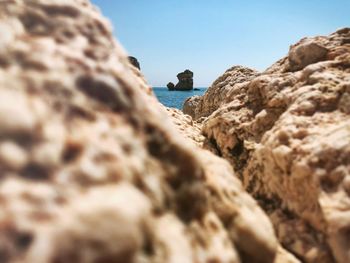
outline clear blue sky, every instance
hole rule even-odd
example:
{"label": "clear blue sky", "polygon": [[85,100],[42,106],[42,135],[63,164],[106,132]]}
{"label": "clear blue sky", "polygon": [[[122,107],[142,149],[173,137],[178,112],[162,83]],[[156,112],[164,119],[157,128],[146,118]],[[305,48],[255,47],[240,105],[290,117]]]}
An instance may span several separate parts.
{"label": "clear blue sky", "polygon": [[142,70],[150,84],[156,86],[164,86],[170,81],[176,82],[176,74],[188,68],[194,72],[195,87],[204,87],[209,85],[228,68],[238,64],[261,70],[265,69],[288,52],[289,46],[305,36],[329,34],[341,27],[350,26],[350,0],[223,0],[92,0],[111,21],[114,26],[116,36],[130,54],[138,58],[141,64]]}

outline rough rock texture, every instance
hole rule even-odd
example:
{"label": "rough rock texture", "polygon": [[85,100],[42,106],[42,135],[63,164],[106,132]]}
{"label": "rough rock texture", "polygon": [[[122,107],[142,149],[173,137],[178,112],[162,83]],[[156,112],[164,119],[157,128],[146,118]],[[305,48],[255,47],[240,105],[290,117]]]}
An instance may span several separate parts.
{"label": "rough rock texture", "polygon": [[129,56],[128,58],[130,63],[135,67],[140,70],[141,69],[139,61],[137,60],[138,59],[132,56]]}
{"label": "rough rock texture", "polygon": [[191,118],[190,116],[186,115],[181,111],[177,109],[173,108],[166,108],[167,112],[170,117],[172,121],[176,126],[180,133],[186,138],[187,138],[196,145],[200,147],[203,147],[203,143],[205,139],[205,137],[201,134],[201,130],[202,126]]}
{"label": "rough rock texture", "polygon": [[[201,124],[194,121],[188,115],[184,115],[180,110],[170,108],[166,108],[167,112],[171,118],[173,123],[175,123],[178,130],[187,138],[198,147],[203,147],[204,136],[201,133]],[[279,244],[277,251],[276,257],[274,261],[276,263],[296,263],[300,262],[297,258],[288,252],[283,248]],[[199,156],[206,166],[212,162],[212,156],[208,155],[208,152],[204,152],[199,150],[198,152]],[[223,164],[222,159],[217,158],[216,162],[222,162],[221,166],[216,164],[215,170],[218,169],[218,171],[228,169],[229,167]],[[255,224],[251,221],[254,216],[253,214],[251,219],[246,219],[248,224]],[[219,206],[223,206],[220,200],[214,200],[214,202],[217,202]],[[231,189],[234,184],[229,182],[226,182]],[[245,205],[246,200],[241,202]],[[250,262],[251,258],[247,261]],[[252,261],[254,263],[256,259]],[[236,180],[235,184],[238,182]],[[215,180],[215,178],[212,179]],[[290,226],[293,227],[293,225]]]}
{"label": "rough rock texture", "polygon": [[233,100],[233,98],[237,96],[233,87],[237,84],[243,84],[251,80],[258,75],[258,72],[254,70],[240,66],[234,66],[226,71],[225,73],[216,80],[214,82],[208,89],[204,95],[198,98],[198,96],[191,97],[190,99],[186,100],[183,107],[183,111],[191,116],[195,119],[198,119],[203,117],[207,117],[210,115],[222,105],[228,102]]}
{"label": "rough rock texture", "polygon": [[193,76],[194,76],[193,72],[187,69],[183,72],[182,72],[177,75],[178,81],[178,82],[174,87],[174,84],[170,82],[167,86],[169,90],[186,91],[193,90]]}
{"label": "rough rock texture", "polygon": [[267,216],[244,190],[228,162],[195,146],[179,134],[167,115],[151,93],[139,71],[130,64],[125,53],[113,39],[110,26],[89,2],[84,0],[18,0],[0,2],[0,262],[56,262],[107,262],[126,263],[189,262],[266,263],[299,262],[278,245],[272,226]]}
{"label": "rough rock texture", "polygon": [[[305,262],[350,262],[350,186],[350,34],[350,29],[346,28],[325,37],[306,38],[291,47],[289,55],[252,80],[230,86],[230,101],[223,105],[204,122],[203,131],[206,138],[206,147],[229,160],[248,191],[254,196],[269,215],[275,227],[278,237],[282,244]],[[200,114],[208,114],[204,109]]]}
{"label": "rough rock texture", "polygon": [[194,96],[187,98],[184,102],[182,111],[186,114],[192,116],[190,117],[195,118],[195,110],[198,106],[198,105],[201,101],[202,97],[197,95],[195,96]]}

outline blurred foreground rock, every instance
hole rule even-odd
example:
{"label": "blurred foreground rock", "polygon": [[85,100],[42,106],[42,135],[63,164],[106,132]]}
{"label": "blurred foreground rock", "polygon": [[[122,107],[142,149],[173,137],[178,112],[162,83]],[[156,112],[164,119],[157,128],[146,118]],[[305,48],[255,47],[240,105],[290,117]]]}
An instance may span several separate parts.
{"label": "blurred foreground rock", "polygon": [[[300,262],[279,246],[268,217],[252,198],[244,190],[228,162],[200,148],[204,138],[199,136],[199,129],[191,119],[180,112],[172,112],[172,118],[178,120],[177,129],[165,110],[156,100],[140,72],[129,63],[127,55],[113,38],[110,25],[87,0],[17,0],[0,2],[0,262],[76,263],[81,262],[114,262],[118,263],[139,262],[206,263],[210,262],[247,263]],[[188,140],[179,133],[180,128]]]}

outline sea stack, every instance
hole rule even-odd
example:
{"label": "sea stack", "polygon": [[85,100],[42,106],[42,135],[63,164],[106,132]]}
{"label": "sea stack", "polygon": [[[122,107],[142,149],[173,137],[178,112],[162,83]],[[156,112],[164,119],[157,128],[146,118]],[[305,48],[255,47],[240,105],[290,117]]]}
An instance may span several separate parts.
{"label": "sea stack", "polygon": [[175,90],[178,91],[186,91],[193,90],[193,76],[194,76],[193,72],[187,69],[183,72],[182,72],[177,75],[178,81],[178,82],[174,87],[174,84],[170,82],[167,86],[170,92],[171,91]]}
{"label": "sea stack", "polygon": [[171,82],[170,81],[167,85],[168,90],[171,91],[175,90],[175,84]]}

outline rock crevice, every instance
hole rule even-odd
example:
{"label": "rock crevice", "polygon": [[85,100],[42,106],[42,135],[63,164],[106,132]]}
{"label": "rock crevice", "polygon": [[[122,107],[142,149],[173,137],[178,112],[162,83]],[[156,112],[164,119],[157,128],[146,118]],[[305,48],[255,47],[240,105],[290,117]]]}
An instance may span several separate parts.
{"label": "rock crevice", "polygon": [[205,137],[204,147],[219,154],[230,162],[243,184],[269,215],[281,243],[305,262],[349,262],[350,241],[348,238],[350,199],[347,189],[347,182],[350,177],[349,154],[350,145],[349,128],[349,93],[350,73],[349,69],[350,47],[347,41],[350,37],[350,29],[344,28],[328,36],[306,38],[291,47],[288,55],[260,74],[240,67],[232,68],[216,81],[203,97],[190,98],[184,105],[184,111],[202,124],[202,132]]}

